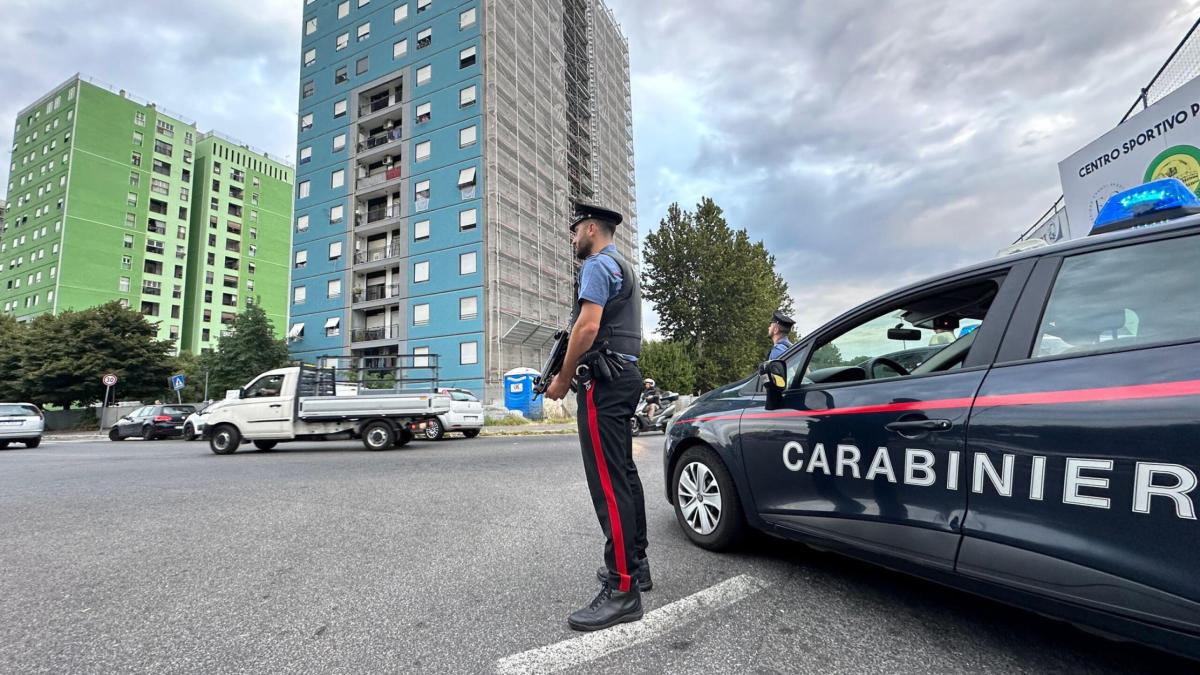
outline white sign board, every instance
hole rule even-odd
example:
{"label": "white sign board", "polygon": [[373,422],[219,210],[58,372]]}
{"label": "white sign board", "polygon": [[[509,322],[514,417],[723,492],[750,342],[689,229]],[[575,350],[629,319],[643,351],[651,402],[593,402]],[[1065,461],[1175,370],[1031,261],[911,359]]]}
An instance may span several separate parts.
{"label": "white sign board", "polygon": [[1179,178],[1195,193],[1200,186],[1200,78],[1195,78],[1058,164],[1069,226],[1074,236],[1087,235],[1099,210],[1111,195],[1152,180],[1171,177]]}

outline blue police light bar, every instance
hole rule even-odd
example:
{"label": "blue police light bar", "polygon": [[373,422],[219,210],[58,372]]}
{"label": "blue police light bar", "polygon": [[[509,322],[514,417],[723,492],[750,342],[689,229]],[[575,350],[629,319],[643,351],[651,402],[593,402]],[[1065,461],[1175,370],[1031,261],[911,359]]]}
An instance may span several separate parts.
{"label": "blue police light bar", "polygon": [[1200,199],[1178,178],[1167,178],[1150,182],[1119,193],[1111,197],[1099,212],[1089,235],[1101,234],[1121,230],[1147,226],[1200,212]]}

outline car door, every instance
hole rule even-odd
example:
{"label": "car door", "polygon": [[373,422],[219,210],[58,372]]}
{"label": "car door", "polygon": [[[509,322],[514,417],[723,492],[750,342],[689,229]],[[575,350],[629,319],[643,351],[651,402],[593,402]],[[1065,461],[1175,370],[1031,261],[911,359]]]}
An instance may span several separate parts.
{"label": "car door", "polygon": [[970,490],[958,570],[963,574],[1191,632],[1200,632],[1200,584],[1196,583],[1198,473],[1200,464],[1200,234],[1181,236],[1177,233],[1106,243],[1041,260],[1003,341],[996,367],[986,377],[970,419],[968,446],[973,466],[988,466]]}
{"label": "car door", "polygon": [[244,421],[245,428],[240,431],[250,438],[290,438],[292,433],[292,409],[293,397],[285,394],[286,376],[282,373],[262,375],[241,391],[240,399],[229,401],[227,405],[234,407],[239,418]]}
{"label": "car door", "polygon": [[[769,523],[852,547],[951,570],[966,504],[962,455],[969,404],[981,383],[1032,263],[1023,263],[1012,269],[1000,267],[973,276],[961,277],[879,301],[819,332],[788,359],[792,381],[778,408],[767,410],[762,398],[742,414],[740,437],[742,454],[758,514]],[[942,347],[911,374],[902,373],[888,355],[931,343]],[[949,343],[936,336],[939,329],[954,333]]]}
{"label": "car door", "polygon": [[117,422],[118,430],[118,434],[122,437],[127,437],[140,435],[142,423],[145,411],[152,408],[145,406],[130,412],[126,417],[122,418]]}

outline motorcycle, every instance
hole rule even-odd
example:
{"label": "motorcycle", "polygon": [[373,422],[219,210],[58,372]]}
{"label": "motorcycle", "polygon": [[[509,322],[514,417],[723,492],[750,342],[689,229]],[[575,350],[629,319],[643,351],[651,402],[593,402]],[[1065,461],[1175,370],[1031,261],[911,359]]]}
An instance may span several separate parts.
{"label": "motorcycle", "polygon": [[643,397],[639,402],[634,415],[630,420],[631,435],[636,436],[642,433],[661,431],[665,432],[666,428],[677,412],[678,393],[669,392],[659,397],[657,402],[659,406],[652,419],[646,412],[649,402]]}

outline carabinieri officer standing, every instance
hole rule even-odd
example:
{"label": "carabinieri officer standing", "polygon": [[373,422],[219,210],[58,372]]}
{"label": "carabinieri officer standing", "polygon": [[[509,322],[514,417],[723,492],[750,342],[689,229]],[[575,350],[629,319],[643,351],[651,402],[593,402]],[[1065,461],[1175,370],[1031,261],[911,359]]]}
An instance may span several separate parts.
{"label": "carabinieri officer standing", "polygon": [[641,351],[641,294],[637,275],[611,242],[622,216],[613,210],[577,202],[571,226],[575,256],[581,261],[571,333],[562,369],[544,393],[549,400],[564,398],[578,367],[577,424],[585,472],[595,511],[606,540],[603,587],[592,602],[569,616],[568,623],[574,630],[597,630],[643,618],[640,590],[649,590],[650,580],[646,552],[645,508],[642,487],[632,455],[630,422],[640,395],[642,376],[636,363]]}
{"label": "carabinieri officer standing", "polygon": [[772,360],[780,358],[792,345],[788,336],[795,322],[788,316],[777,310],[774,314],[767,333],[774,343],[768,354],[767,359]]}

